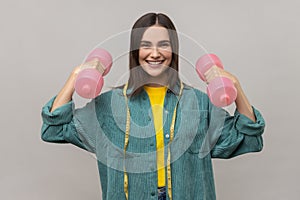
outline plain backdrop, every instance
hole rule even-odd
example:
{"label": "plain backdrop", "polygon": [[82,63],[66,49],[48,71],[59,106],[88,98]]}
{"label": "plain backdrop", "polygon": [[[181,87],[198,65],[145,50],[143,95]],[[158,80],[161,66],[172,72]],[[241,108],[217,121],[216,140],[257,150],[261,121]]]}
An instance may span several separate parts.
{"label": "plain backdrop", "polygon": [[[92,200],[101,199],[101,192],[96,160],[88,153],[72,145],[62,145],[45,143],[40,139],[41,119],[40,113],[43,105],[59,91],[73,68],[81,63],[88,52],[96,45],[121,32],[130,30],[135,20],[146,12],[164,12],[174,21],[178,31],[185,34],[219,56],[227,69],[238,77],[251,103],[260,110],[266,121],[266,127],[264,135],[264,149],[261,153],[243,155],[229,160],[213,160],[217,197],[221,200],[291,200],[300,199],[299,181],[300,175],[299,141],[300,137],[298,128],[299,122],[300,95],[299,91],[300,55],[300,2],[296,0],[264,0],[240,1],[236,0],[186,1],[138,1],[62,0],[41,1],[37,0],[0,0],[0,64],[1,68],[0,89],[1,122],[0,159],[0,199],[11,200],[27,199],[32,200]],[[112,71],[105,80],[107,84],[113,84],[118,78],[117,73],[127,69],[127,63],[114,65]],[[109,40],[116,50],[129,43],[129,38],[118,46],[118,35]],[[190,55],[198,55],[191,48]]]}

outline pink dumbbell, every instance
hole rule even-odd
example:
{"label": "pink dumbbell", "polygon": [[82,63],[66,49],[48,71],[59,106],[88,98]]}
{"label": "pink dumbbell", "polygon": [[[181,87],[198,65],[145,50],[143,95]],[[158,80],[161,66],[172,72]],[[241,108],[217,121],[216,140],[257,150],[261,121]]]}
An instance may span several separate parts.
{"label": "pink dumbbell", "polygon": [[[209,97],[211,102],[216,106],[218,107],[222,107],[227,106],[234,102],[237,96],[237,91],[233,84],[231,80],[225,77],[217,77],[210,82],[207,87],[207,93]],[[196,63],[196,70],[200,78],[204,81],[206,81],[205,77],[204,76],[205,72],[213,66],[215,65],[218,67],[223,69],[223,66],[220,60],[216,55],[212,54],[205,54],[205,55],[199,58]]]}
{"label": "pink dumbbell", "polygon": [[112,57],[109,52],[103,49],[97,48],[96,48],[89,54],[85,62],[88,62],[94,59],[97,59],[104,68],[104,71],[102,75],[98,68],[87,68],[80,71],[75,82],[75,90],[77,94],[84,98],[95,98],[100,92],[103,86],[104,81],[103,80],[103,76],[104,76],[109,72],[112,65]]}

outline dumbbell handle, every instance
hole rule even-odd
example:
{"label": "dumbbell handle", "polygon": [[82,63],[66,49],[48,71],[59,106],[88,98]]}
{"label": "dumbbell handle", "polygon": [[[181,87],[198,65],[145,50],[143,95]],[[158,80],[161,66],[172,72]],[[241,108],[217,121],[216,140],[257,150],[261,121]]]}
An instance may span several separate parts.
{"label": "dumbbell handle", "polygon": [[[107,75],[107,71],[105,74],[105,70],[107,70],[107,66],[106,68],[105,65],[101,63],[101,62],[98,58],[94,58],[94,59],[96,63],[95,65],[94,63],[90,65],[91,64],[87,64],[87,62],[81,65],[80,69],[81,71],[87,69],[94,69],[98,70],[101,75],[104,76],[106,73]],[[89,62],[92,61],[91,59]]]}

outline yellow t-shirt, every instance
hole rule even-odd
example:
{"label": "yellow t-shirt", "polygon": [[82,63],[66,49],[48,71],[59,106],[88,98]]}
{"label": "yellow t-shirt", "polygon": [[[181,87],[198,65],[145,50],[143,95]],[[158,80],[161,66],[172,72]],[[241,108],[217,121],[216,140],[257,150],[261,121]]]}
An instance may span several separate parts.
{"label": "yellow t-shirt", "polygon": [[154,123],[156,134],[156,138],[157,158],[158,180],[158,187],[166,186],[165,185],[165,177],[164,156],[164,144],[163,123],[163,116],[164,100],[167,89],[167,87],[156,87],[144,86],[144,88],[148,95],[150,99],[154,121]]}

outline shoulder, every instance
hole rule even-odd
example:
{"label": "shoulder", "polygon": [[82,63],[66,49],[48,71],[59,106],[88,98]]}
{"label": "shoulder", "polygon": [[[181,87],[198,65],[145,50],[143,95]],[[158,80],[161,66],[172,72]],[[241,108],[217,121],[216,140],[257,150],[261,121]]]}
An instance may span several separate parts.
{"label": "shoulder", "polygon": [[188,85],[185,83],[184,82],[183,95],[189,95],[193,94],[197,96],[196,97],[199,99],[208,99],[208,98],[207,94],[199,89],[194,87],[190,85]]}
{"label": "shoulder", "polygon": [[112,89],[111,89],[107,91],[102,93],[94,99],[95,101],[95,102],[99,103],[103,102],[101,103],[106,103],[107,101],[111,101],[111,99],[115,96],[121,97],[123,96],[122,89],[123,88],[114,88]]}
{"label": "shoulder", "polygon": [[184,82],[184,87],[183,91],[182,96],[184,99],[189,99],[189,102],[191,98],[196,99],[198,103],[199,108],[202,110],[207,110],[209,106],[210,102],[208,97],[207,94],[199,89],[185,83]]}
{"label": "shoulder", "polygon": [[102,93],[93,100],[95,105],[97,109],[103,113],[110,113],[112,109],[112,104],[115,107],[124,103],[120,103],[124,101],[122,88],[114,88]]}

